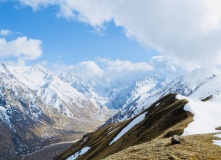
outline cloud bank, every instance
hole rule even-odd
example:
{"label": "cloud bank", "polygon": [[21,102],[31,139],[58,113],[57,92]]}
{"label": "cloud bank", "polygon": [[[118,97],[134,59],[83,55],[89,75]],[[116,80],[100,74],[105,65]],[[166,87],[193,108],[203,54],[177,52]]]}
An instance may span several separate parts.
{"label": "cloud bank", "polygon": [[0,38],[0,57],[5,58],[10,57],[10,56],[19,58],[19,60],[34,60],[38,58],[42,55],[41,45],[42,43],[40,40],[30,39],[24,36],[25,37],[18,37],[17,39],[10,41],[8,41],[4,38]]}
{"label": "cloud bank", "polygon": [[87,61],[81,62],[76,65],[70,65],[60,64],[58,63],[53,65],[58,74],[65,72],[70,72],[87,80],[93,76],[104,77],[105,77],[110,80],[118,80],[131,81],[138,78],[143,77],[148,75],[151,70],[155,69],[150,65],[144,62],[140,63],[133,63],[129,61],[112,60],[106,59],[107,60],[101,59],[100,58],[99,62],[102,63],[103,68],[100,67],[97,62],[91,61]]}
{"label": "cloud bank", "polygon": [[53,1],[45,0],[19,0],[24,5],[31,6],[35,11],[40,7],[46,7],[49,5],[56,5],[60,7],[60,11],[58,12],[58,16],[62,16],[68,19],[75,19],[82,22],[87,23],[96,28],[102,28],[106,22],[113,21],[118,26],[122,26],[125,30],[127,36],[135,38],[140,44],[147,48],[150,47],[154,49],[173,60],[174,64],[187,69],[195,68],[196,66],[215,65],[221,65],[221,59],[221,1],[219,0],[160,0],[119,0],[115,1],[111,0],[52,0]]}

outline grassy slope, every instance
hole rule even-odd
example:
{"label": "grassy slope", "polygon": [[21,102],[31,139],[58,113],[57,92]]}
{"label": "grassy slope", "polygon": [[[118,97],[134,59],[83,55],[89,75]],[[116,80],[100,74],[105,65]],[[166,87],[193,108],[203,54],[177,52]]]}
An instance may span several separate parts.
{"label": "grassy slope", "polygon": [[[116,137],[118,133],[132,121],[135,117],[129,120],[119,123],[115,124],[111,124],[103,127],[94,132],[90,133],[86,135],[79,141],[73,145],[66,151],[54,158],[56,160],[60,159],[62,160],[67,158],[80,150],[85,147],[90,146],[91,148],[88,152],[77,158],[80,160],[86,160],[101,159],[118,152],[128,147],[151,141],[157,138],[167,138],[175,134],[181,135],[187,126],[192,120],[193,115],[189,112],[183,110],[184,105],[189,102],[186,100],[175,100],[175,94],[169,94],[154,103],[154,104],[140,114],[147,112],[145,119],[143,121],[136,125],[119,139],[119,140],[109,146],[109,143]],[[109,134],[108,134],[111,130],[115,130]],[[156,106],[159,102],[160,106]]]}
{"label": "grassy slope", "polygon": [[221,147],[220,147],[216,145],[212,144],[212,140],[219,139],[212,136],[215,134],[204,134],[202,135],[198,135],[184,136],[184,142],[183,140],[180,144],[172,145],[170,143],[170,138],[158,139],[138,145],[130,147],[124,150],[105,158],[105,160],[134,160],[134,159],[138,160],[149,159],[149,160],[154,159],[172,159],[170,160],[176,159],[174,160],[183,159],[193,160],[200,159],[220,159],[221,155]]}

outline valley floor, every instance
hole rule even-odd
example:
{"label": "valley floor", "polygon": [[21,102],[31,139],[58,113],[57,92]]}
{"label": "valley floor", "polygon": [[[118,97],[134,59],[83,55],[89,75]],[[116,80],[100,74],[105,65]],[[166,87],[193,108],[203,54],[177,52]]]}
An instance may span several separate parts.
{"label": "valley floor", "polygon": [[36,151],[30,154],[23,157],[22,160],[30,160],[28,159],[35,160],[50,160],[52,159],[57,155],[69,148],[72,144],[78,140],[77,138],[77,140],[68,142],[59,143],[53,144],[49,146],[47,146],[42,149],[38,151]]}
{"label": "valley floor", "polygon": [[[17,159],[26,160],[30,160],[28,159],[35,160],[50,160],[54,158],[57,155],[68,149],[69,147],[83,136],[83,134],[72,134],[74,135],[65,136],[64,140],[65,140],[64,142],[56,143],[54,143],[41,149],[24,156],[20,158],[21,157],[17,157]],[[89,120],[92,121],[97,124],[96,125],[96,126],[100,126],[104,124],[104,123],[107,119],[115,114],[116,114],[117,110],[110,110],[108,109],[99,114],[95,115],[94,117]]]}
{"label": "valley floor", "polygon": [[217,145],[213,144],[213,140],[217,140],[219,139],[213,136],[217,134],[218,133],[214,134],[207,134],[197,135],[183,136],[184,140],[180,143],[182,144],[171,145],[170,142],[170,138],[153,140],[153,141],[134,146],[128,148],[124,150],[110,156],[104,159],[105,160],[132,160],[137,159],[135,160],[158,159],[165,160],[169,159],[171,160],[176,159],[174,160],[187,159],[193,160],[198,159],[214,159],[218,160],[221,159],[221,148]]}

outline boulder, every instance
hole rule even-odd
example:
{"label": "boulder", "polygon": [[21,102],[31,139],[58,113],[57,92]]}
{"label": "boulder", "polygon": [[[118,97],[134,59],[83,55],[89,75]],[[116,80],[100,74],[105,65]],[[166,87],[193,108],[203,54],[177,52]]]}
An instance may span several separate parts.
{"label": "boulder", "polygon": [[171,144],[179,144],[181,139],[178,135],[174,135],[171,139]]}

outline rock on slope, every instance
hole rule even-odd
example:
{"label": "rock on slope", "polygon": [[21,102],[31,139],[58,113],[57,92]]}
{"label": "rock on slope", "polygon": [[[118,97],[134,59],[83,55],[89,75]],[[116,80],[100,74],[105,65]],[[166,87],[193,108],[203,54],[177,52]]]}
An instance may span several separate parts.
{"label": "rock on slope", "polygon": [[175,134],[180,135],[184,132],[184,130],[187,126],[192,120],[193,115],[189,112],[184,111],[184,105],[189,102],[185,100],[177,100],[175,94],[169,94],[154,103],[148,108],[133,118],[126,121],[112,124],[103,127],[99,129],[94,132],[87,134],[80,140],[69,148],[68,150],[54,158],[54,160],[74,159],[76,158],[84,160],[102,159],[110,155],[120,151],[132,145],[135,145],[146,142],[151,141],[156,138],[166,138],[171,136]]}

